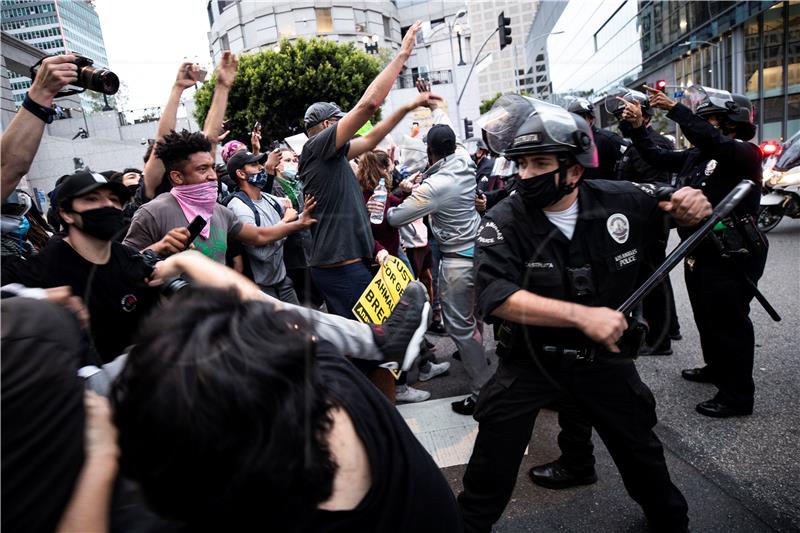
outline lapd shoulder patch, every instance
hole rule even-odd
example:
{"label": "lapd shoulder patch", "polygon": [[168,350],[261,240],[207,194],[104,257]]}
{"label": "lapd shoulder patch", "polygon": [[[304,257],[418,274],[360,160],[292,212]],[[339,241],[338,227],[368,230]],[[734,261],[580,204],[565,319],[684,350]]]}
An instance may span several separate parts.
{"label": "lapd shoulder patch", "polygon": [[504,236],[493,220],[483,222],[478,230],[478,234],[476,238],[478,245],[483,246],[490,246],[504,241]]}
{"label": "lapd shoulder patch", "polygon": [[642,184],[634,182],[631,182],[633,186],[652,197],[657,197],[656,186],[648,183]]}

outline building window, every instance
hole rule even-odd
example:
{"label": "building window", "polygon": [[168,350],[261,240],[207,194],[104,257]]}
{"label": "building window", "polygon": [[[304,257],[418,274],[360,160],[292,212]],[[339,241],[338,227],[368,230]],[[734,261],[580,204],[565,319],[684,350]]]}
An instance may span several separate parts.
{"label": "building window", "polygon": [[315,8],[316,19],[317,25],[317,33],[329,33],[333,31],[332,17],[330,8]]}
{"label": "building window", "polygon": [[214,22],[213,10],[212,5],[212,1],[210,0],[207,4],[207,12],[210,25],[213,26]]}
{"label": "building window", "polygon": [[392,35],[391,34],[391,19],[388,17],[384,15],[383,18],[383,27],[384,35],[387,39],[391,39]]}
{"label": "building window", "polygon": [[281,13],[276,15],[276,23],[278,30],[279,38],[290,38],[296,36],[296,30],[292,11],[286,13]]}
{"label": "building window", "polygon": [[354,9],[354,15],[355,31],[358,33],[366,33],[367,31],[366,13],[362,10],[358,9]]}
{"label": "building window", "polygon": [[219,12],[221,13],[227,8],[231,6],[235,3],[235,0],[217,0],[218,8]]}

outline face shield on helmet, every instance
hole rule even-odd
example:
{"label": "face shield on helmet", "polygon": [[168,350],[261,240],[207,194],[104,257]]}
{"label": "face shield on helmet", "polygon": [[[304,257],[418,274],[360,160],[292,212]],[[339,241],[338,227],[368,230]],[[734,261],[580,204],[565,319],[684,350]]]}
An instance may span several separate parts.
{"label": "face shield on helmet", "polygon": [[517,173],[517,166],[515,162],[507,159],[501,156],[499,156],[495,159],[491,175],[499,176],[502,178],[506,178],[513,175]]}
{"label": "face shield on helmet", "polygon": [[701,86],[699,85],[694,85],[685,90],[684,103],[689,106],[692,112],[700,116],[704,116],[717,113],[722,114],[727,114],[732,103],[733,105],[733,99],[730,92]]}
{"label": "face shield on helmet", "polygon": [[607,112],[615,117],[619,120],[624,110],[624,103],[618,99],[621,98],[628,102],[634,103],[638,103],[641,107],[643,114],[650,115],[650,111],[649,98],[643,93],[621,86],[611,90],[604,100],[604,107]]}
{"label": "face shield on helmet", "polygon": [[536,99],[510,94],[498,99],[490,111],[479,118],[476,123],[482,130],[483,137],[490,150],[512,160],[520,156],[535,153],[568,153],[580,164],[586,168],[593,168],[597,166],[597,154],[590,128],[584,119],[557,106]]}

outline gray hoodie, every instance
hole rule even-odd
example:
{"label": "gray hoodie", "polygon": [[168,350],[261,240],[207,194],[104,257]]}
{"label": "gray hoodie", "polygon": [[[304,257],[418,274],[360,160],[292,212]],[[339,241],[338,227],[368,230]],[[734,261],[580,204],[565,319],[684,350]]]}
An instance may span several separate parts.
{"label": "gray hoodie", "polygon": [[464,251],[473,246],[480,218],[474,205],[476,189],[476,167],[472,160],[458,152],[438,161],[425,172],[423,181],[402,204],[387,211],[387,219],[390,225],[397,227],[405,225],[425,215],[430,215],[430,228],[443,253],[448,253]]}

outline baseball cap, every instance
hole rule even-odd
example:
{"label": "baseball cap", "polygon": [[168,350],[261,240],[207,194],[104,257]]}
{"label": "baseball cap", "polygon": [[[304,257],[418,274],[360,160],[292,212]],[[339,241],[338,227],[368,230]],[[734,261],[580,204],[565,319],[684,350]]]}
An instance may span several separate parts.
{"label": "baseball cap", "polygon": [[431,127],[426,136],[425,141],[433,153],[440,156],[445,156],[454,153],[456,148],[456,139],[455,134],[449,126],[444,124],[438,124]]}
{"label": "baseball cap", "polygon": [[316,102],[307,109],[304,116],[304,123],[306,130],[311,128],[330,118],[336,118],[340,119],[346,115],[337,104],[330,102]]}
{"label": "baseball cap", "polygon": [[255,163],[264,163],[268,157],[267,153],[252,154],[252,152],[238,151],[231,155],[227,162],[227,167],[228,175],[231,179],[236,180],[236,171],[244,167],[245,165]]}
{"label": "baseball cap", "polygon": [[101,174],[85,170],[66,176],[58,187],[55,197],[55,203],[57,207],[62,207],[71,200],[85,195],[95,190],[102,188],[106,188],[110,189],[119,197],[120,201],[124,204],[130,199],[131,195],[130,191],[120,182],[110,182]]}

